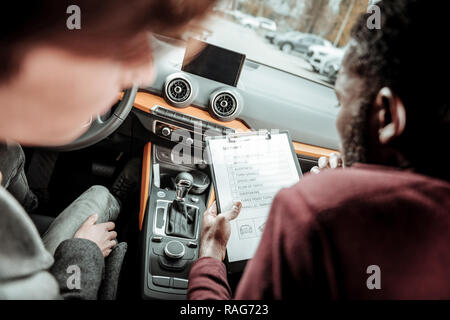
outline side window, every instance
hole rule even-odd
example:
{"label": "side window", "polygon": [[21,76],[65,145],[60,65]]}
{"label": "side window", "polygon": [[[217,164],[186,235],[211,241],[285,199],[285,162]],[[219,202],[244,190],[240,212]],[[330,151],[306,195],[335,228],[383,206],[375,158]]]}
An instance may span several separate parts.
{"label": "side window", "polygon": [[311,44],[313,40],[311,37],[304,37],[301,42],[302,44],[307,45]]}
{"label": "side window", "polygon": [[305,40],[305,37],[303,36],[297,36],[296,38],[296,42],[299,44],[303,44]]}
{"label": "side window", "polygon": [[[342,57],[343,49],[351,38],[351,31],[360,14],[367,13],[369,0],[249,0],[220,0],[216,5],[210,17],[211,27],[205,28],[201,37],[208,38],[213,35],[212,42],[219,42],[221,46],[239,52],[246,52],[247,59],[256,61],[299,76],[304,77],[331,87],[335,80],[334,74],[329,72],[325,75],[311,71],[309,58],[302,55],[292,54],[296,51],[304,52],[308,50],[310,46],[315,45],[337,48],[336,55]],[[250,28],[245,28],[245,23],[251,19],[259,19],[261,31]],[[369,23],[378,24],[380,18],[372,12]],[[236,41],[234,40],[245,35],[246,41]],[[340,67],[340,59],[331,69]],[[286,59],[286,53],[291,54],[290,59]],[[282,46],[287,42],[292,46]],[[253,51],[249,48],[259,48]],[[371,4],[376,1],[370,0]]]}

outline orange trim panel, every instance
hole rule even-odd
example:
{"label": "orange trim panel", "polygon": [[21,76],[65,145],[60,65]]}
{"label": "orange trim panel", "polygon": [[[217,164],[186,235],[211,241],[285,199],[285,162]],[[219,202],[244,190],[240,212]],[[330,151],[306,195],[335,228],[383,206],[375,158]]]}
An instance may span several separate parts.
{"label": "orange trim panel", "polygon": [[189,115],[200,119],[218,124],[229,127],[235,129],[239,131],[246,131],[250,130],[243,122],[239,120],[235,120],[225,123],[213,118],[207,111],[191,106],[184,108],[177,108],[170,105],[161,97],[151,94],[142,92],[138,92],[135,100],[134,107],[151,114],[151,108],[156,105],[159,105],[177,112]]}
{"label": "orange trim panel", "polygon": [[[138,92],[135,100],[134,107],[145,112],[150,113],[153,106],[158,105],[168,108],[174,111],[195,117],[207,121],[219,124],[236,130],[240,132],[250,131],[251,129],[245,123],[238,119],[228,122],[222,122],[212,117],[207,111],[191,106],[184,108],[177,108],[170,105],[161,97],[156,95],[144,92]],[[338,151],[325,148],[310,145],[294,141],[293,143],[295,151],[298,155],[303,155],[318,158],[322,156],[329,156],[329,154]]]}
{"label": "orange trim panel", "polygon": [[294,149],[297,155],[303,155],[312,157],[317,158],[324,156],[328,156],[332,153],[336,153],[337,151],[329,149],[314,146],[294,141],[293,142]]}
{"label": "orange trim panel", "polygon": [[142,166],[141,190],[140,199],[139,223],[139,230],[142,230],[143,223],[145,215],[146,206],[148,199],[150,184],[151,178],[150,173],[151,175],[151,144],[149,141],[144,148]]}
{"label": "orange trim panel", "polygon": [[208,208],[212,205],[215,200],[215,192],[213,187],[211,185],[211,190],[208,202],[206,208]]}

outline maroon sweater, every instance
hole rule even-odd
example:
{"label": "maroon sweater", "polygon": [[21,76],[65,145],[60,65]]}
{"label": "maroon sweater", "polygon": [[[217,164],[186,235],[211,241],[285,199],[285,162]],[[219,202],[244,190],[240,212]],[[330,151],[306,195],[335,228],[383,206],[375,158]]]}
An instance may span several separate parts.
{"label": "maroon sweater", "polygon": [[[260,245],[253,259],[248,263],[235,294],[235,299],[263,299],[316,298],[335,299],[339,298],[358,299],[450,299],[450,183],[432,178],[381,166],[357,165],[350,169],[329,170],[318,175],[305,175],[297,185],[281,191],[274,200]],[[190,274],[188,294],[189,299],[230,299],[232,294],[227,281],[227,273],[224,263],[212,258],[201,258],[194,265]],[[368,289],[366,282],[373,272],[367,273],[367,267],[376,264],[380,269],[381,289]]]}

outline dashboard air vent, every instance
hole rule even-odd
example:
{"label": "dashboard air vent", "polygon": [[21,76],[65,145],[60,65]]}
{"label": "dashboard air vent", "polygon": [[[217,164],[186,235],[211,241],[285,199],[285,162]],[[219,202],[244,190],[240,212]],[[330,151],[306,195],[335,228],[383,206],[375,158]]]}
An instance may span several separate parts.
{"label": "dashboard air vent", "polygon": [[225,121],[229,121],[233,119],[237,115],[239,107],[239,101],[235,93],[229,90],[219,91],[214,93],[211,98],[210,107],[212,112],[214,116],[220,120]]}
{"label": "dashboard air vent", "polygon": [[169,103],[176,107],[185,107],[189,105],[193,101],[194,97],[194,88],[191,80],[186,76],[182,74],[173,74],[166,79],[165,86],[164,90],[165,96]]}

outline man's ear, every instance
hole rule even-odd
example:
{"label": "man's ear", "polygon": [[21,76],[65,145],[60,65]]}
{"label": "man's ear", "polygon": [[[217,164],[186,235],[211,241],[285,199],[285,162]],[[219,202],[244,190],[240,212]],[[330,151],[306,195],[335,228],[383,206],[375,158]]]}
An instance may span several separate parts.
{"label": "man's ear", "polygon": [[378,136],[380,144],[386,144],[402,134],[405,128],[406,122],[406,112],[402,101],[390,88],[384,87],[379,91],[375,100],[376,108],[378,115]]}

